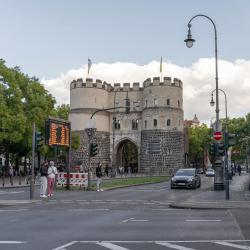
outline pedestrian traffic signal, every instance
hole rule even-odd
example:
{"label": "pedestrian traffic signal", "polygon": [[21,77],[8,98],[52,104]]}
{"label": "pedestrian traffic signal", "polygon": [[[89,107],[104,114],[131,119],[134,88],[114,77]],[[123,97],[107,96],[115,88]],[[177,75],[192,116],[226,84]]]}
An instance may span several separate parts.
{"label": "pedestrian traffic signal", "polygon": [[91,143],[90,146],[90,156],[92,157],[97,155],[98,153],[98,144],[94,143]]}
{"label": "pedestrian traffic signal", "polygon": [[209,146],[209,153],[211,156],[215,156],[216,152],[216,147],[215,143],[210,143]]}
{"label": "pedestrian traffic signal", "polygon": [[126,112],[125,110],[126,114],[128,114],[130,113],[130,99],[127,97],[126,96],[125,103],[125,108]]}
{"label": "pedestrian traffic signal", "polygon": [[223,143],[219,143],[218,146],[218,155],[220,156],[224,156],[225,152],[225,145]]}
{"label": "pedestrian traffic signal", "polygon": [[37,131],[36,130],[35,137],[35,147],[36,151],[40,151],[39,150],[43,145],[43,137],[41,132]]}
{"label": "pedestrian traffic signal", "polygon": [[230,132],[225,132],[225,147],[228,148],[231,146],[235,145],[236,141],[235,143],[235,134],[229,133]]}

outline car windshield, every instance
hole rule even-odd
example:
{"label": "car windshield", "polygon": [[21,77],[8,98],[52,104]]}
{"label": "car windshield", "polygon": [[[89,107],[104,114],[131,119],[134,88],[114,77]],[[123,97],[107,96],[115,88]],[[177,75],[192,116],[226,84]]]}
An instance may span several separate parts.
{"label": "car windshield", "polygon": [[194,170],[185,169],[181,169],[177,171],[175,175],[178,176],[192,176],[196,173],[195,172]]}
{"label": "car windshield", "polygon": [[208,172],[213,172],[214,170],[213,169],[209,169],[209,170],[206,171]]}

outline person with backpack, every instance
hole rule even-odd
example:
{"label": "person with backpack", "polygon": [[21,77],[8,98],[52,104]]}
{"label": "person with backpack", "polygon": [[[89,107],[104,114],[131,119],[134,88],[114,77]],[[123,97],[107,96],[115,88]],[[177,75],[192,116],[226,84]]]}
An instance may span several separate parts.
{"label": "person with backpack", "polygon": [[46,192],[47,192],[47,188],[48,182],[47,184],[48,168],[48,163],[46,160],[41,167],[40,172],[40,196],[41,198],[45,198],[47,197]]}
{"label": "person with backpack", "polygon": [[52,161],[50,161],[50,165],[48,169],[48,197],[52,197],[53,195],[55,184],[56,177],[57,173],[57,169],[54,165],[54,162]]}

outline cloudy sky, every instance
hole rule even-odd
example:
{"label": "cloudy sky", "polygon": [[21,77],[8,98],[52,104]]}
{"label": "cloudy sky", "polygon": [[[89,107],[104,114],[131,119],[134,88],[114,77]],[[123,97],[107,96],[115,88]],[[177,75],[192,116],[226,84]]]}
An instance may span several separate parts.
{"label": "cloudy sky", "polygon": [[[228,112],[230,117],[244,116],[249,111],[250,103],[250,52],[249,48],[250,40],[250,1],[242,0],[213,0],[207,1],[191,0],[187,1],[177,0],[126,0],[122,1],[112,0],[52,0],[35,1],[31,0],[0,0],[1,14],[1,21],[0,58],[4,59],[8,66],[20,66],[23,71],[31,76],[39,77],[44,85],[56,98],[58,104],[69,103],[69,84],[73,79],[81,77],[85,78],[87,70],[87,59],[91,58],[93,62],[90,77],[104,80],[111,83],[118,82],[142,82],[149,77],[159,76],[159,62],[161,55],[164,61],[163,68],[163,75],[180,78],[184,83],[184,104],[185,118],[191,119],[196,113],[200,120],[208,122],[215,114],[214,109],[209,106],[210,94],[215,87],[214,54],[214,34],[213,27],[209,21],[203,18],[197,18],[192,23],[192,29],[193,37],[196,41],[192,49],[188,49],[183,42],[187,32],[187,24],[191,17],[197,14],[204,14],[210,16],[215,22],[218,33],[219,85],[228,95]],[[224,117],[224,97],[220,95],[220,102],[221,116]]]}

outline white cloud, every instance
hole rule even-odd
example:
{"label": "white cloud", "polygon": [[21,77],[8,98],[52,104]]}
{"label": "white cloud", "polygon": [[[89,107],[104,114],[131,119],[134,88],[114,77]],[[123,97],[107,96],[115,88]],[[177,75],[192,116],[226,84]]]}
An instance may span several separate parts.
{"label": "white cloud", "polygon": [[[202,58],[189,67],[181,67],[168,62],[163,62],[163,75],[181,79],[183,83],[184,109],[184,115],[186,119],[192,119],[195,113],[201,121],[207,121],[216,115],[213,107],[212,109],[209,104],[211,98],[210,93],[215,87],[215,62],[213,58]],[[228,100],[228,113],[229,117],[236,117],[243,116],[249,112],[250,104],[250,61],[240,59],[233,62],[219,60],[218,66],[219,72],[219,87],[226,92]],[[160,67],[159,62],[153,61],[145,65],[140,65],[132,63],[127,63],[117,62],[112,64],[102,63],[92,64],[89,77],[102,80],[111,83],[139,82],[141,83],[147,78],[161,75],[159,69]],[[73,69],[61,74],[58,78],[52,79],[42,79],[42,82],[47,90],[56,98],[58,104],[69,103],[69,85],[72,80],[79,78],[86,78],[87,64],[77,69]],[[225,117],[224,96],[220,93],[220,116]]]}

